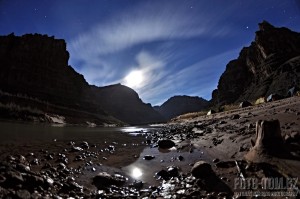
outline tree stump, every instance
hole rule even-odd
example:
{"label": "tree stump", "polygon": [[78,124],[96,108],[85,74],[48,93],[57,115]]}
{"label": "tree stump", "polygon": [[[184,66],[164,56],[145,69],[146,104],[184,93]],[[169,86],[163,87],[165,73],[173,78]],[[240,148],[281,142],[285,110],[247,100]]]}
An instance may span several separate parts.
{"label": "tree stump", "polygon": [[253,146],[250,150],[245,156],[246,160],[252,161],[256,161],[264,157],[269,156],[285,156],[289,155],[284,145],[284,142],[282,136],[281,137],[281,132],[279,120],[275,120],[267,121],[260,120],[256,122],[256,132],[255,141],[251,140],[252,146]]}

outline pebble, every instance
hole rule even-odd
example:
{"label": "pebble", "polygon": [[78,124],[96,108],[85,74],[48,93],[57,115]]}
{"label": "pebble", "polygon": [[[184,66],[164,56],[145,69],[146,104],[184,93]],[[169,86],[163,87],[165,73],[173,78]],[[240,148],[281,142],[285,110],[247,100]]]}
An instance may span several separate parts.
{"label": "pebble", "polygon": [[151,160],[155,158],[155,156],[150,155],[146,155],[142,158],[145,160]]}

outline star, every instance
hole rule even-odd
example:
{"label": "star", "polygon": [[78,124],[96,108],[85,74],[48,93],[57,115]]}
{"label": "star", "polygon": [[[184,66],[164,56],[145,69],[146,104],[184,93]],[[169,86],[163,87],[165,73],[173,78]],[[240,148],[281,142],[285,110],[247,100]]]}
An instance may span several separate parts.
{"label": "star", "polygon": [[246,26],[246,29],[249,29],[249,26]]}

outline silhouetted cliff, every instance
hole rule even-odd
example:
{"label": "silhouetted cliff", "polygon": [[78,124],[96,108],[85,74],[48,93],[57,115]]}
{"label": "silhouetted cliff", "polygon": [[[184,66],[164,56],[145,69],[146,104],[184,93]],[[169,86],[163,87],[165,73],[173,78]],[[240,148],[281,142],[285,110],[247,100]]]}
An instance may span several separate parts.
{"label": "silhouetted cliff", "polygon": [[132,124],[143,124],[161,122],[165,121],[163,117],[159,113],[154,110],[150,104],[146,104],[142,102],[137,93],[132,89],[128,87],[124,86],[120,84],[115,84],[117,85],[112,85],[104,87],[98,87],[92,86],[92,91],[95,95],[98,103],[109,113],[119,119],[127,123]]}
{"label": "silhouetted cliff", "polygon": [[244,47],[241,51],[239,57],[235,60],[230,61],[227,65],[225,71],[220,77],[217,89],[212,92],[212,100],[214,104],[226,104],[246,100],[254,100],[260,97],[268,95],[272,93],[277,93],[285,96],[289,87],[294,84],[299,86],[300,82],[300,33],[294,32],[286,28],[277,28],[265,21],[259,24],[259,29],[256,33],[255,39],[249,47]]}
{"label": "silhouetted cliff", "polygon": [[13,93],[17,93],[30,94],[31,97],[35,97],[47,101],[66,106],[75,106],[83,102],[85,97],[85,91],[89,86],[83,77],[83,76],[74,71],[68,64],[69,54],[66,50],[66,44],[64,40],[59,40],[49,36],[35,34],[35,35],[28,34],[21,37],[17,37],[13,35],[5,36],[0,36],[0,85],[2,90]]}
{"label": "silhouetted cliff", "polygon": [[167,119],[169,120],[177,116],[187,113],[196,112],[201,111],[207,108],[209,104],[207,100],[204,99],[199,97],[181,96],[174,96],[169,99],[160,106],[154,107],[157,111]]}
{"label": "silhouetted cliff", "polygon": [[85,80],[83,76],[76,72],[72,67],[68,65],[69,54],[66,50],[66,44],[64,40],[54,38],[46,35],[34,34],[29,34],[19,37],[11,34],[7,36],[0,36],[0,91],[0,103],[4,106],[10,107],[10,103],[16,104],[19,107],[30,107],[30,109],[37,109],[45,113],[59,114],[76,123],[80,122],[89,121],[100,123],[121,123],[117,118],[131,124],[137,124],[163,121],[161,116],[149,105],[144,104],[139,98],[136,92],[126,87],[119,85],[100,88],[94,86],[90,86]]}

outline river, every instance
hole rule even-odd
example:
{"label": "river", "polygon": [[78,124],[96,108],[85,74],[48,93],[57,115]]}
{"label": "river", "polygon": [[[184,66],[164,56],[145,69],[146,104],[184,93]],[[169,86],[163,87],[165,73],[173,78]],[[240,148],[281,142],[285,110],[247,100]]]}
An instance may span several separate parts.
{"label": "river", "polygon": [[[70,147],[67,143],[74,141],[77,146],[83,141],[87,141],[88,143],[97,145],[97,148],[89,149],[98,153],[98,158],[92,161],[101,163],[101,166],[92,165],[98,171],[105,171],[121,173],[137,180],[141,180],[149,185],[158,184],[158,181],[153,178],[155,173],[172,165],[181,167],[183,172],[187,172],[191,169],[188,165],[195,162],[196,160],[205,158],[202,151],[196,149],[193,153],[178,151],[176,147],[166,151],[162,151],[157,148],[143,143],[145,134],[155,131],[161,127],[145,126],[123,127],[94,127],[72,126],[52,126],[48,124],[31,124],[27,123],[0,122],[0,150],[3,159],[8,155],[24,154],[25,155],[31,152],[36,151],[46,150],[50,152],[69,154],[69,159],[72,159],[72,153],[70,153]],[[84,171],[84,175],[77,180],[81,183],[87,185],[95,174],[92,170],[88,169]],[[117,150],[112,154],[99,152],[106,147],[113,142]],[[143,157],[147,155],[152,155],[156,158],[152,160],[145,160]],[[76,166],[74,162],[70,162],[68,166]],[[102,156],[108,157],[108,160],[102,160]],[[180,155],[184,161],[177,160]]]}
{"label": "river", "polygon": [[113,140],[118,143],[119,139],[124,139],[124,134],[134,135],[133,136],[147,132],[155,127],[147,126],[125,127],[96,127],[74,126],[66,126],[43,124],[22,123],[10,122],[6,122],[0,121],[0,143],[23,142],[35,142],[57,140],[64,141],[75,140]]}

